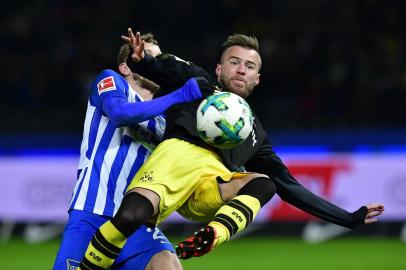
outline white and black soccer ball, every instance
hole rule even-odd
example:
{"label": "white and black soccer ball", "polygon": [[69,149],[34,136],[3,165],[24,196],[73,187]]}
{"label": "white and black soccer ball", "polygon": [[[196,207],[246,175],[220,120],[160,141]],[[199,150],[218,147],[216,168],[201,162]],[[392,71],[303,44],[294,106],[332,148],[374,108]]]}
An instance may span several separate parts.
{"label": "white and black soccer ball", "polygon": [[246,101],[238,95],[228,92],[217,92],[202,101],[197,110],[197,130],[201,138],[210,145],[220,149],[226,149],[234,147],[240,144],[246,140],[251,132],[253,127],[253,115],[250,107]]}

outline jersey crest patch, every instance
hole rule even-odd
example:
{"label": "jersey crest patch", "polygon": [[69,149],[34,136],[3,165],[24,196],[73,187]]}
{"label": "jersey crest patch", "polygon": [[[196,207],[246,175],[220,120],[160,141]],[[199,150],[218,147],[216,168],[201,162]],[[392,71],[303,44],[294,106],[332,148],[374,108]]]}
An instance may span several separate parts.
{"label": "jersey crest patch", "polygon": [[116,86],[115,81],[113,76],[109,76],[100,81],[97,85],[99,95],[105,92],[109,91],[116,90]]}

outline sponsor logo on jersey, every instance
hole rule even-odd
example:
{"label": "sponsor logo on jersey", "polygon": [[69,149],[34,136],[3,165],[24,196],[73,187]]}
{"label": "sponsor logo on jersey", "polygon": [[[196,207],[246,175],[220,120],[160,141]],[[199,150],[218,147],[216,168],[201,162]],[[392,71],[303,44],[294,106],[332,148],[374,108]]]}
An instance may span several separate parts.
{"label": "sponsor logo on jersey", "polygon": [[116,85],[113,76],[109,76],[100,81],[97,85],[99,95],[105,92],[109,91],[116,90]]}
{"label": "sponsor logo on jersey", "polygon": [[243,220],[242,216],[237,213],[234,211],[232,213],[233,217],[234,215],[235,217],[240,223],[244,221]]}
{"label": "sponsor logo on jersey", "polygon": [[146,183],[150,183],[154,181],[153,171],[146,171],[142,176],[139,181],[140,182]]}
{"label": "sponsor logo on jersey", "polygon": [[95,252],[90,251],[89,255],[91,255],[89,256],[93,258],[97,261],[99,262],[103,259],[101,257],[94,253]]}

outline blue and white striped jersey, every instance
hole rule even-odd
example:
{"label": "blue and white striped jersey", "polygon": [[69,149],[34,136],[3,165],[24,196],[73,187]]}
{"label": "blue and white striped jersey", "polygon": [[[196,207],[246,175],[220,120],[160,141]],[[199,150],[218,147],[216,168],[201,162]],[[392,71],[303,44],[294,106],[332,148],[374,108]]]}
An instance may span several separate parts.
{"label": "blue and white striped jersey", "polygon": [[143,102],[142,98],[132,89],[124,78],[113,70],[104,70],[92,84],[85,119],[78,174],[78,179],[72,197],[70,209],[82,210],[101,215],[112,217],[117,211],[127,187],[135,174],[150,154],[149,148],[162,138],[165,127],[165,118],[159,116],[131,127],[117,127],[102,111],[101,105],[104,99],[109,96],[123,96],[130,102]]}

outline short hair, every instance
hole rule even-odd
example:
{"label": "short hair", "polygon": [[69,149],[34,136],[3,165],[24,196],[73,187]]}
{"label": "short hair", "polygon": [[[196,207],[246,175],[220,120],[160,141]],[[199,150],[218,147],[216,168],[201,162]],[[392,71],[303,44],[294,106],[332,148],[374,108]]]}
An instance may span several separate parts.
{"label": "short hair", "polygon": [[126,63],[131,52],[130,46],[126,43],[121,46],[119,52],[117,56],[117,65],[119,65],[123,63]]}
{"label": "short hair", "polygon": [[[233,46],[239,46],[248,49],[250,49],[255,50],[260,56],[259,48],[259,44],[258,39],[254,36],[250,36],[243,34],[234,34],[229,36],[228,36],[226,40],[222,45],[223,48],[221,56],[221,62],[223,62],[223,56],[225,51],[229,48]],[[259,68],[260,70],[261,62],[260,64]]]}
{"label": "short hair", "polygon": [[242,34],[234,34],[229,36],[228,36],[226,40],[223,44],[222,46],[223,48],[223,52],[230,47],[235,46],[239,46],[257,51],[259,54],[259,44],[257,38],[254,36],[250,36]]}
{"label": "short hair", "polygon": [[141,35],[141,40],[142,40],[148,43],[152,43],[152,44],[160,46],[159,45],[159,44],[157,40],[155,38],[153,34],[149,32],[150,33],[148,33]]}
{"label": "short hair", "polygon": [[[137,84],[142,87],[148,89],[152,92],[156,92],[159,90],[160,86],[136,73],[133,73],[135,79]],[[127,63],[128,58],[131,52],[131,50],[130,46],[126,43],[121,46],[117,57],[117,65],[119,65],[123,63]]]}
{"label": "short hair", "polygon": [[[130,46],[126,43],[121,46],[119,52],[117,56],[117,65],[119,65],[123,63],[126,63],[131,52],[131,50]],[[159,46],[158,41],[157,41],[152,33],[148,33],[141,35],[141,40],[142,40],[148,43],[152,43]]]}

